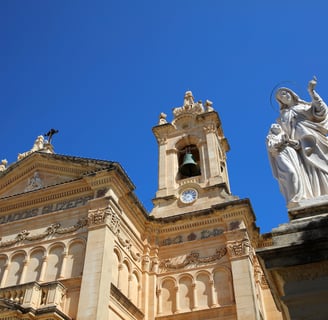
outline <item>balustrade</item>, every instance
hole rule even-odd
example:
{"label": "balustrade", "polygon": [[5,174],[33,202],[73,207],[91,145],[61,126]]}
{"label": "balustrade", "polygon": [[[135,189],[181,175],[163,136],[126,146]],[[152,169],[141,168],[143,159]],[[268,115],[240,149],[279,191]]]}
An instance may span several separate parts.
{"label": "balustrade", "polygon": [[62,311],[62,307],[64,304],[66,289],[58,280],[54,282],[40,284],[36,282],[31,282],[26,284],[13,286],[0,289],[0,299],[7,300],[11,302],[19,305],[24,308],[29,308],[38,309],[54,307]]}

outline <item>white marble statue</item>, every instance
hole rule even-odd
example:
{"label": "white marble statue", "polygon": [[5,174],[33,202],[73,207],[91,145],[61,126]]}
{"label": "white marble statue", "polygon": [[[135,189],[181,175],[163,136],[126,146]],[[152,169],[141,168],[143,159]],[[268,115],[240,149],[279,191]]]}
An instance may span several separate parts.
{"label": "white marble statue", "polygon": [[[279,151],[289,155],[289,165],[285,167],[289,169],[289,173],[292,177],[296,172],[299,179],[299,183],[303,184],[301,193],[297,196],[297,200],[314,198],[328,194],[328,140],[327,136],[328,130],[328,111],[327,106],[315,90],[314,91],[317,81],[315,77],[308,83],[308,91],[311,97],[312,101],[308,102],[301,100],[296,93],[287,88],[281,88],[276,91],[276,99],[280,107],[280,115],[277,121],[281,127],[282,133],[287,141],[293,144],[287,143],[289,150],[284,148]],[[295,193],[295,181],[291,180],[283,180],[287,177],[278,170],[275,177],[279,180],[280,185],[284,185],[282,191],[288,203],[294,200],[291,195]],[[270,157],[273,169],[279,158],[273,157],[268,144]],[[295,157],[290,147],[297,152],[299,165],[290,159]],[[296,167],[292,169],[292,164]]]}
{"label": "white marble statue", "polygon": [[18,158],[16,159],[20,160],[32,153],[36,151],[39,151],[44,149],[44,145],[48,143],[41,134],[36,139],[32,148],[32,149],[28,151],[21,154],[18,154]]}

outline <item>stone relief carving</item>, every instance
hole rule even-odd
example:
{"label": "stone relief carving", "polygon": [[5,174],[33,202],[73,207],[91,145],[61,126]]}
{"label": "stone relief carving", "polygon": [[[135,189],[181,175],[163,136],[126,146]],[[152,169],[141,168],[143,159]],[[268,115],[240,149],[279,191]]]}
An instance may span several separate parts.
{"label": "stone relief carving", "polygon": [[250,244],[249,240],[246,237],[245,239],[228,243],[227,246],[228,252],[230,257],[237,257],[249,254]]}
{"label": "stone relief carving", "polygon": [[206,263],[210,263],[220,259],[227,253],[227,249],[225,248],[218,248],[220,249],[216,249],[215,254],[211,256],[205,257],[200,257],[200,253],[198,252],[192,252],[186,256],[186,257],[183,262],[179,263],[175,263],[170,259],[166,259],[161,261],[159,266],[162,272],[171,269],[180,269],[192,264],[196,265]]}
{"label": "stone relief carving", "polygon": [[43,185],[42,181],[38,172],[35,172],[33,176],[33,177],[28,179],[27,184],[24,190],[24,192],[31,191],[39,189],[43,187]]}
{"label": "stone relief carving", "polygon": [[115,235],[119,232],[120,223],[120,219],[114,211],[109,205],[108,207],[102,208],[93,209],[88,211],[88,226],[104,223],[106,218],[109,217],[109,226]]}
{"label": "stone relief carving", "polygon": [[190,113],[195,114],[199,114],[204,112],[204,108],[201,101],[195,103],[194,100],[194,98],[191,91],[187,91],[185,94],[184,99],[184,103],[182,107],[174,108],[173,111],[174,116],[177,117],[182,114]]}
{"label": "stone relief carving", "polygon": [[51,225],[47,227],[45,231],[42,233],[31,235],[30,236],[30,231],[26,230],[23,230],[19,233],[17,235],[14,239],[0,242],[0,248],[9,247],[18,244],[19,242],[28,241],[35,241],[44,239],[49,236],[51,235],[60,234],[70,233],[82,228],[86,226],[87,224],[87,218],[83,218],[79,220],[78,219],[77,223],[72,226],[64,228],[62,228],[60,223],[51,224]]}
{"label": "stone relief carving", "polygon": [[328,140],[327,136],[328,130],[328,111],[327,106],[315,90],[317,83],[315,76],[308,84],[308,91],[311,98],[311,103],[300,99],[298,95],[288,88],[279,88],[276,93],[276,99],[280,108],[280,115],[276,123],[272,125],[266,140],[269,157],[274,177],[279,181],[280,189],[286,200],[289,208],[298,205],[300,201],[328,195]]}

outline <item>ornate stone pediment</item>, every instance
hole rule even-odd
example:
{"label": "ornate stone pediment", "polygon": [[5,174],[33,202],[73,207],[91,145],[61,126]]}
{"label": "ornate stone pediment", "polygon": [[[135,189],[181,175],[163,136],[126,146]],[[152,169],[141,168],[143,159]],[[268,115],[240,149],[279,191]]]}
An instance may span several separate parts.
{"label": "ornate stone pediment", "polygon": [[4,171],[0,172],[0,198],[4,198],[49,187],[61,184],[80,179],[95,172],[108,169],[111,165],[113,163],[109,161],[93,160],[82,158],[66,156],[55,154],[48,154],[40,152],[34,152],[21,160],[14,163],[8,167]]}

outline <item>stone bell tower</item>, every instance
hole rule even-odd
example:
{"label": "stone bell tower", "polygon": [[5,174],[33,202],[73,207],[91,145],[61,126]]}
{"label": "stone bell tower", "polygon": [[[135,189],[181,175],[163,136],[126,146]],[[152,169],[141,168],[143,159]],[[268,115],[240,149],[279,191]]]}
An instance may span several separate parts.
{"label": "stone bell tower", "polygon": [[172,109],[174,118],[171,123],[166,120],[166,115],[162,113],[158,125],[154,127],[153,131],[159,146],[159,166],[158,189],[154,200],[153,198],[154,208],[151,214],[157,218],[172,216],[208,208],[215,204],[237,199],[231,195],[226,162],[226,153],[229,149],[229,145],[223,133],[219,116],[212,106],[212,102],[207,99],[204,106],[201,101],[195,102],[191,90],[185,93],[183,106]]}

